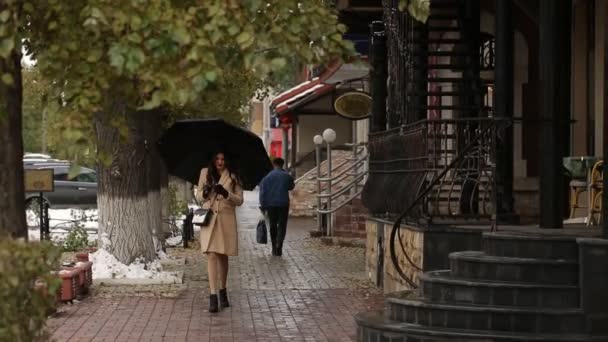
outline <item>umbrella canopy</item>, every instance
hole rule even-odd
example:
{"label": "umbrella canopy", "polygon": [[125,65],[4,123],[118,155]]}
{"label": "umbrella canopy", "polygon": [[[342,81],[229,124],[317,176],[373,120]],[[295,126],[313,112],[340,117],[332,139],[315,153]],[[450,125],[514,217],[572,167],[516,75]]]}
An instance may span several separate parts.
{"label": "umbrella canopy", "polygon": [[243,183],[243,188],[251,191],[272,168],[268,155],[260,138],[252,132],[232,125],[220,119],[179,120],[166,131],[159,141],[160,153],[165,161],[170,174],[188,181],[197,185],[201,169],[208,166],[215,153],[224,152],[227,162],[231,164]]}

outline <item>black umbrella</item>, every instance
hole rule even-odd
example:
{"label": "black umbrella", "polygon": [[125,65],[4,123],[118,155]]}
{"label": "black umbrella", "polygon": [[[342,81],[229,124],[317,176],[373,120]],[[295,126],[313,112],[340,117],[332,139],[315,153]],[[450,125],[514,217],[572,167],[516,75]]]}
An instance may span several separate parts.
{"label": "black umbrella", "polygon": [[208,166],[214,154],[220,151],[225,153],[227,162],[231,164],[243,183],[243,188],[251,191],[272,168],[271,162],[260,138],[251,132],[232,125],[220,119],[198,119],[178,121],[166,131],[159,142],[159,148],[170,174],[188,181],[197,185],[201,169]]}

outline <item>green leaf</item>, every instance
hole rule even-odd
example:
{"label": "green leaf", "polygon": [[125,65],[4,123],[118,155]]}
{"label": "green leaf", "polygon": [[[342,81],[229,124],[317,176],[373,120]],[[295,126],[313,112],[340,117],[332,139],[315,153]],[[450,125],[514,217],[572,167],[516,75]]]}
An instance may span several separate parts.
{"label": "green leaf", "polygon": [[182,45],[185,45],[190,43],[191,39],[189,32],[183,27],[177,27],[173,32],[173,36],[175,40],[175,41]]}
{"label": "green leaf", "polygon": [[5,23],[10,19],[11,13],[8,9],[3,10],[5,11],[0,12],[0,21]]}
{"label": "green leaf", "polygon": [[236,42],[240,45],[242,46],[248,42],[252,37],[251,37],[250,33],[245,31],[246,32],[241,32],[236,38]]}
{"label": "green leaf", "polygon": [[7,58],[9,57],[15,47],[15,40],[13,37],[10,37],[0,40],[0,57]]}
{"label": "green leaf", "polygon": [[2,82],[7,85],[11,86],[14,85],[14,79],[12,75],[8,73],[4,73],[1,77]]}
{"label": "green leaf", "polygon": [[91,63],[95,63],[101,59],[102,55],[102,50],[100,49],[94,49],[90,51],[87,57],[87,61]]}
{"label": "green leaf", "polygon": [[232,24],[234,25],[230,25],[228,29],[228,33],[232,36],[233,36],[240,32],[240,29],[238,25]]}
{"label": "green leaf", "polygon": [[278,57],[280,58],[275,58],[271,60],[271,64],[272,66],[275,70],[280,69],[282,69],[287,63],[286,59],[282,57]]}
{"label": "green leaf", "polygon": [[158,107],[161,105],[162,101],[161,95],[159,91],[157,91],[152,94],[152,96],[149,100],[145,101],[143,105],[139,108],[137,109],[144,110],[150,110]]}
{"label": "green leaf", "polygon": [[205,73],[205,78],[210,82],[215,82],[215,81],[217,78],[217,73],[214,71],[209,71]]}

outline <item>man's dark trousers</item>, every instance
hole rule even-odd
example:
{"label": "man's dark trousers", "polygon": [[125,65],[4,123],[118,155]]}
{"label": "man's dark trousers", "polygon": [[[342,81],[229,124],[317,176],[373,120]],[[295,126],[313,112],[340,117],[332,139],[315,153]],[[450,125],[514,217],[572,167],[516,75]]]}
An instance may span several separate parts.
{"label": "man's dark trousers", "polygon": [[272,245],[273,255],[282,255],[282,248],[284,239],[285,239],[287,223],[289,211],[289,207],[268,207],[267,210],[268,218],[270,227],[269,227]]}

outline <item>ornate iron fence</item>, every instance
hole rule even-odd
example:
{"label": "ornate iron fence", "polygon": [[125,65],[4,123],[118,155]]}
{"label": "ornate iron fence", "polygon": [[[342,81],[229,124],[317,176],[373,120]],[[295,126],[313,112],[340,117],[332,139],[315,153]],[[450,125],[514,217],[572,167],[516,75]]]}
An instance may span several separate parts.
{"label": "ornate iron fence", "polygon": [[506,126],[507,121],[495,118],[468,118],[456,119],[424,120],[392,130],[371,134],[368,146],[370,152],[369,175],[363,194],[366,206],[375,214],[394,216],[401,213],[414,204],[418,206],[408,214],[410,219],[416,219],[418,224],[461,221],[491,221],[495,211],[495,172],[496,146],[499,136],[498,131]]}

